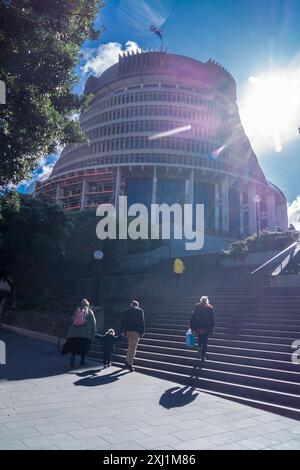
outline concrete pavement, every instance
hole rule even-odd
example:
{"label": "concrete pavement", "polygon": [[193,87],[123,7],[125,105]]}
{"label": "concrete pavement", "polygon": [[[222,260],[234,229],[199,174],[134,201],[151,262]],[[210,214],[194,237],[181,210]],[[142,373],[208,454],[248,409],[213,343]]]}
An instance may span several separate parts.
{"label": "concrete pavement", "polygon": [[53,344],[7,332],[1,328],[0,337],[7,345],[7,365],[0,365],[0,449],[99,449],[110,450],[167,449],[171,450],[232,449],[300,449],[300,422],[295,420],[237,403],[170,382],[113,367],[102,370],[101,366],[91,362],[88,367],[70,371],[67,366],[68,358],[59,356]]}

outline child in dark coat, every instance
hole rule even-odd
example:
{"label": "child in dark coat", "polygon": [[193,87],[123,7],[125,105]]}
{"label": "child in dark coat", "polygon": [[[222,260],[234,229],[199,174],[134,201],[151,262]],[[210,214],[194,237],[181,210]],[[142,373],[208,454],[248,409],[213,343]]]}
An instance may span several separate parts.
{"label": "child in dark coat", "polygon": [[97,334],[96,333],[95,338],[101,340],[102,342],[103,358],[103,362],[104,368],[109,366],[111,365],[110,358],[111,354],[114,350],[115,343],[122,338],[122,335],[116,336],[115,332],[113,329],[109,329],[104,335]]}

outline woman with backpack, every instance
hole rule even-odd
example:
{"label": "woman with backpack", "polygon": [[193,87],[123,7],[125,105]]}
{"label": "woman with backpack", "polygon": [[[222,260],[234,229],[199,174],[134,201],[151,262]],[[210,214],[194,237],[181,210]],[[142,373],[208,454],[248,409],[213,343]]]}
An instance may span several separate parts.
{"label": "woman with backpack", "polygon": [[202,296],[200,299],[200,303],[197,303],[193,311],[192,316],[190,320],[190,327],[194,335],[198,337],[198,346],[201,359],[204,361],[206,357],[207,345],[209,335],[213,335],[214,330],[215,326],[215,315],[213,306],[209,304],[208,296]]}
{"label": "woman with backpack", "polygon": [[80,366],[85,366],[85,358],[90,348],[92,340],[94,339],[96,332],[96,320],[93,311],[89,307],[89,302],[85,299],[83,299],[79,307],[75,311],[73,317],[73,322],[68,332],[66,342],[62,349],[61,354],[71,353],[70,367],[74,369],[76,355],[81,356]]}

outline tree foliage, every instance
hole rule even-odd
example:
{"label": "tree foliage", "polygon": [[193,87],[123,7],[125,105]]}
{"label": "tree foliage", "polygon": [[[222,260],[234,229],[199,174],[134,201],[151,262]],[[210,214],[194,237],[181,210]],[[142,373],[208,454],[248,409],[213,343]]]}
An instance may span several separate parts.
{"label": "tree foliage", "polygon": [[13,204],[9,204],[6,199],[2,208],[2,217],[0,221],[0,252],[1,268],[7,272],[11,273],[14,284],[17,289],[30,278],[37,288],[39,284],[44,282],[44,274],[50,271],[52,266],[62,255],[62,240],[72,228],[69,218],[59,206],[45,196],[40,196],[33,198],[27,196],[21,195],[18,208]]}
{"label": "tree foliage", "polygon": [[236,241],[231,244],[228,250],[223,250],[222,257],[229,258],[236,260],[244,261],[247,256],[250,252],[279,251],[283,250],[294,242],[299,240],[300,233],[295,230],[289,230],[287,231],[279,231],[271,232],[267,231],[260,234],[258,239],[256,234],[247,237],[242,240]]}
{"label": "tree foliage", "polygon": [[[77,301],[77,285],[79,279],[91,279],[109,276],[113,272],[118,272],[122,255],[133,253],[134,241],[128,240],[98,240],[96,233],[96,227],[99,220],[94,210],[78,211],[72,213],[66,212],[49,197],[41,194],[33,198],[26,195],[19,195],[18,205],[15,204],[15,193],[9,193],[0,197],[1,216],[0,221],[0,272],[5,272],[12,278],[17,304],[21,308],[35,308],[39,310],[50,309],[60,310]],[[138,247],[138,252],[147,251],[151,248],[147,240],[140,240]],[[103,251],[105,257],[100,261],[96,261],[93,254],[97,250]]]}
{"label": "tree foliage", "polygon": [[[34,198],[26,195],[19,195],[18,205],[15,204],[14,193],[9,193],[0,197],[1,216],[0,221],[0,271],[8,274],[12,279],[18,305],[22,307],[44,309],[52,305],[60,306],[73,301],[76,297],[77,282],[79,278],[92,278],[96,267],[101,267],[101,274],[108,274],[116,265],[123,249],[119,240],[98,240],[96,234],[96,227],[98,220],[94,211],[67,213],[50,198],[42,194]],[[103,262],[93,260],[95,250],[102,250],[104,254]]]}
{"label": "tree foliage", "polygon": [[16,184],[28,176],[36,168],[37,162],[40,158],[55,151],[59,145],[85,139],[79,124],[73,117],[84,107],[86,100],[72,92],[78,80],[75,69],[81,45],[87,38],[96,39],[98,35],[93,26],[94,19],[102,4],[101,0],[0,0],[0,79],[5,82],[7,91],[6,105],[0,105],[0,187],[10,183]]}

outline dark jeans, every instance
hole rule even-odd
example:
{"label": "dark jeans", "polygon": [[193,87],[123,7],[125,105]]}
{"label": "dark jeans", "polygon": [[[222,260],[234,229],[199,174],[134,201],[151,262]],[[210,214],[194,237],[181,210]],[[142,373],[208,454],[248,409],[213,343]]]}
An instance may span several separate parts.
{"label": "dark jeans", "polygon": [[111,353],[105,352],[104,352],[103,358],[103,362],[105,365],[110,363],[110,359]]}
{"label": "dark jeans", "polygon": [[198,345],[199,353],[203,356],[205,356],[206,355],[208,339],[209,335],[208,333],[203,333],[205,334],[198,335]]}
{"label": "dark jeans", "polygon": [[175,274],[176,284],[176,288],[180,287],[179,286],[182,274],[176,273]]}

